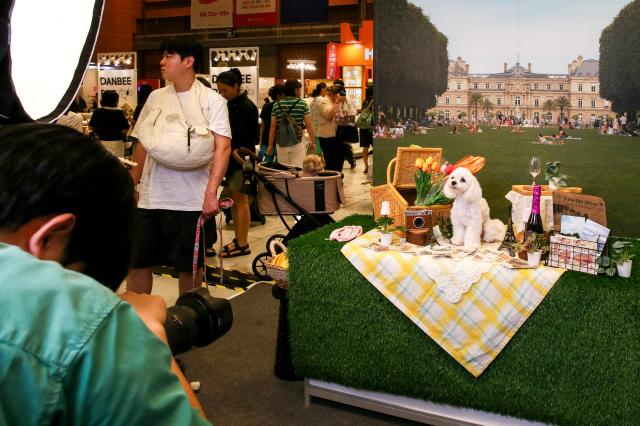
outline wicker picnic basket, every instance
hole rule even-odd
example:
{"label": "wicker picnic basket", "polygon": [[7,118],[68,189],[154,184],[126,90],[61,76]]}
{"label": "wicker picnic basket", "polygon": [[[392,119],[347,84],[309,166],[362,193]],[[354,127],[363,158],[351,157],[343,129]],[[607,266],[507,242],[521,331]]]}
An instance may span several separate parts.
{"label": "wicker picnic basket", "polygon": [[415,182],[414,178],[415,168],[415,163],[418,158],[425,159],[430,156],[438,163],[442,163],[442,148],[399,147],[395,158],[390,161],[387,168],[387,182],[390,183],[391,171],[394,168],[393,182],[393,186],[398,189],[415,189]]}
{"label": "wicker picnic basket", "polygon": [[[382,201],[388,201],[390,205],[390,215],[394,220],[394,224],[405,226],[406,210],[431,210],[433,225],[437,224],[440,219],[449,218],[452,204],[421,206],[415,206],[414,203],[417,195],[414,177],[415,170],[415,162],[417,158],[426,158],[431,156],[438,162],[442,162],[442,148],[415,148],[399,147],[397,151],[397,157],[389,161],[387,169],[387,183],[374,187],[370,190],[374,212],[374,219],[379,219]],[[392,181],[391,174],[394,169],[394,175]]]}
{"label": "wicker picnic basket", "polygon": [[282,288],[288,288],[288,268],[285,268],[274,263],[273,260],[278,254],[276,252],[276,248],[280,248],[284,254],[287,250],[285,245],[279,241],[275,240],[269,244],[269,250],[271,257],[267,260],[266,265],[267,274]]}

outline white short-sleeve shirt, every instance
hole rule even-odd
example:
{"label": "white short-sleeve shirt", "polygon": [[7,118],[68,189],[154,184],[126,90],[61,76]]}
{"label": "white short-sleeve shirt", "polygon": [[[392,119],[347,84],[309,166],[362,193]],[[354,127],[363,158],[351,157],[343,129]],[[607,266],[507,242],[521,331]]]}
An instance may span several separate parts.
{"label": "white short-sleeve shirt", "polygon": [[[138,207],[146,209],[161,209],[181,211],[201,211],[210,174],[208,165],[196,169],[185,171],[180,171],[168,168],[158,163],[147,155],[142,176],[138,189],[139,194]],[[207,119],[209,129],[215,134],[231,138],[231,132],[226,101],[223,97],[213,90],[207,89],[207,95],[209,107],[209,115]],[[137,123],[142,123],[147,114],[153,109],[155,100],[159,91],[165,89],[159,89],[152,92],[142,110]],[[178,93],[185,117],[190,122],[196,122],[196,119],[191,119],[192,114],[202,114],[181,100],[184,96]],[[135,127],[131,136],[137,136]]]}

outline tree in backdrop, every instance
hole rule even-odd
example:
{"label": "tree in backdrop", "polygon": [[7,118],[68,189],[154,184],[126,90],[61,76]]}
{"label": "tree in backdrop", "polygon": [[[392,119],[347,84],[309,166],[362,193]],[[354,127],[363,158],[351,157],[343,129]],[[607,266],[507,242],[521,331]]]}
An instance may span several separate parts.
{"label": "tree in backdrop", "polygon": [[611,101],[613,111],[620,113],[627,113],[630,120],[635,120],[637,111],[640,110],[640,32],[637,27],[640,22],[640,0],[634,0],[623,8],[610,25],[603,29],[600,38],[600,61],[599,68],[600,96]]}
{"label": "tree in backdrop", "polygon": [[431,108],[436,105],[436,96],[443,94],[447,87],[448,57],[446,36],[438,31],[421,9],[405,0],[388,0],[375,2],[375,14],[385,18],[376,20],[374,39],[375,49],[374,62],[376,85],[376,102],[385,111],[407,108],[412,108],[418,111]]}
{"label": "tree in backdrop", "polygon": [[485,98],[482,103],[483,111],[485,111],[487,119],[488,118],[490,118],[490,111],[493,110],[494,106],[494,105],[490,100],[489,98]]}
{"label": "tree in backdrop", "polygon": [[543,104],[543,111],[549,113],[550,113],[554,110],[556,106],[553,100],[549,99],[547,99]]}
{"label": "tree in backdrop", "polygon": [[483,104],[484,100],[484,99],[483,95],[479,92],[472,92],[470,95],[469,103],[474,106],[475,112],[475,119],[478,120],[478,106]]}
{"label": "tree in backdrop", "polygon": [[564,109],[570,108],[571,104],[570,100],[565,96],[559,96],[554,102],[555,106],[560,109],[560,116],[563,121],[565,117],[564,114]]}

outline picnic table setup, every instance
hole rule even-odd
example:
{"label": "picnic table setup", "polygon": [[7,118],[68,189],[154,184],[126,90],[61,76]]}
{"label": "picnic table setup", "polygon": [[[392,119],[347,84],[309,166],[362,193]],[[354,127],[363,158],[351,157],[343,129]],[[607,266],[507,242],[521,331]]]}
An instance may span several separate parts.
{"label": "picnic table setup", "polygon": [[[486,166],[484,157],[467,156],[452,164],[446,162],[441,148],[402,147],[388,166],[386,183],[371,189],[374,216],[353,216],[293,240],[288,250],[289,323],[292,358],[297,376],[305,377],[307,400],[315,396],[432,424],[636,424],[640,416],[640,367],[640,303],[637,273],[626,279],[616,277],[614,264],[623,262],[634,244],[628,242],[609,242],[604,202],[577,189],[543,195],[540,186],[513,186],[506,196],[513,204],[526,205],[539,217],[538,233],[523,225],[522,207],[510,215],[507,226],[487,217],[483,219],[482,241],[474,239],[475,219],[467,220],[467,185]],[[363,231],[337,241],[332,236],[359,226]],[[533,248],[545,251],[542,262],[532,260]],[[491,226],[504,230],[498,239],[489,237]],[[547,206],[540,219],[540,205]]]}

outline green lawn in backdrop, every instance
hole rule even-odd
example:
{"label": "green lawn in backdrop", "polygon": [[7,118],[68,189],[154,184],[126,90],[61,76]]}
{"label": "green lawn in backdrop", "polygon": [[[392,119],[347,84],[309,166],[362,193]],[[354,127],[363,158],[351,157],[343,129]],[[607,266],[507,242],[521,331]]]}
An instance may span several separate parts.
{"label": "green lawn in backdrop", "polygon": [[428,135],[411,135],[403,139],[375,139],[374,186],[386,183],[386,168],[390,159],[395,157],[396,147],[414,144],[426,147],[442,147],[444,158],[453,163],[466,155],[485,156],[487,163],[477,176],[483,188],[483,194],[491,208],[491,215],[505,221],[507,216],[507,201],[504,197],[513,184],[531,184],[532,179],[527,167],[532,156],[539,156],[543,164],[541,175],[537,177],[536,182],[545,184],[544,173],[546,162],[561,161],[561,172],[569,176],[567,185],[583,187],[583,193],[602,197],[606,202],[608,224],[614,235],[640,237],[640,223],[637,212],[640,201],[640,168],[638,164],[640,157],[640,138],[619,136],[600,135],[594,130],[567,130],[567,134],[582,140],[565,140],[563,145],[542,145],[533,143],[541,132],[545,135],[552,135],[558,128],[524,129],[524,133],[511,133],[507,127],[499,131],[482,126],[482,133],[468,134],[464,128],[460,134],[452,135],[449,127],[439,127],[429,131]]}

